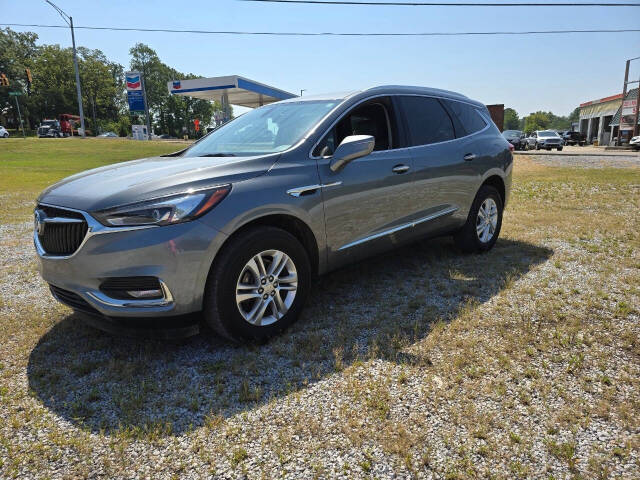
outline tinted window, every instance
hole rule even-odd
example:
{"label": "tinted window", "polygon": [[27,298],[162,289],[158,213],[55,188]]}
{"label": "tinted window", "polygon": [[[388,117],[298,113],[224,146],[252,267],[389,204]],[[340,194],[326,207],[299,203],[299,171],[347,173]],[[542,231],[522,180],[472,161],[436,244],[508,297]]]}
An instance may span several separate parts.
{"label": "tinted window", "polygon": [[386,150],[393,148],[392,143],[393,135],[390,134],[390,122],[392,117],[386,105],[384,98],[380,101],[376,101],[368,102],[357,107],[343,117],[327,134],[316,147],[313,152],[313,156],[331,156],[337,147],[347,136],[356,135],[370,135],[374,137],[375,141],[374,151]]}
{"label": "tinted window", "polygon": [[448,114],[437,99],[433,98],[414,96],[403,96],[400,100],[406,117],[412,146],[430,144],[450,140],[455,138],[453,126],[452,122]]}
{"label": "tinted window", "polygon": [[453,101],[448,101],[448,104],[452,111],[459,121],[464,131],[463,135],[469,135],[485,128],[486,123],[480,115],[475,107],[461,102]]}

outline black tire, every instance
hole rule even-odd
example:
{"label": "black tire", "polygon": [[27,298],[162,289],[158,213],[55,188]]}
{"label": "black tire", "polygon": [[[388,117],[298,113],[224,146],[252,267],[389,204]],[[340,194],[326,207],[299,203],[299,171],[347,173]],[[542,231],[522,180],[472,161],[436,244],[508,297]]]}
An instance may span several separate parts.
{"label": "black tire", "polygon": [[562,151],[563,149],[563,147],[559,147],[558,146],[557,151]]}
{"label": "black tire", "polygon": [[[454,240],[457,247],[465,253],[476,253],[489,251],[494,245],[498,238],[501,228],[503,212],[503,203],[499,193],[495,188],[489,185],[483,185],[478,192],[471,207],[466,223],[454,236]],[[486,242],[481,241],[476,230],[476,223],[481,205],[488,198],[493,199],[496,204],[498,217],[495,231],[492,237]]]}
{"label": "black tire", "polygon": [[536,143],[535,148],[536,150],[540,150],[540,148],[541,148],[539,144]]}
{"label": "black tire", "polygon": [[[218,334],[234,342],[250,341],[263,342],[281,332],[297,320],[306,300],[311,282],[311,268],[308,253],[302,245],[293,235],[279,228],[265,226],[250,229],[240,234],[225,246],[214,261],[205,287],[204,308],[204,317],[207,324]],[[257,326],[250,323],[241,315],[236,300],[236,285],[244,267],[250,259],[261,252],[275,248],[288,255],[294,263],[298,278],[297,290],[292,304],[282,318],[267,326]]]}

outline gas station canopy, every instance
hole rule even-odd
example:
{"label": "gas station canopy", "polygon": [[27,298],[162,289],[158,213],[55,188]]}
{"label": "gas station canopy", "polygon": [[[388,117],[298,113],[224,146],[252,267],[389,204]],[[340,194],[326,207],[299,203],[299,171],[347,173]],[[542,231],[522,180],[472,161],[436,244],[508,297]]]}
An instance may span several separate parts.
{"label": "gas station canopy", "polygon": [[184,80],[176,80],[168,82],[169,94],[186,96],[220,102],[224,105],[236,105],[253,108],[278,101],[296,97],[294,94],[236,75]]}

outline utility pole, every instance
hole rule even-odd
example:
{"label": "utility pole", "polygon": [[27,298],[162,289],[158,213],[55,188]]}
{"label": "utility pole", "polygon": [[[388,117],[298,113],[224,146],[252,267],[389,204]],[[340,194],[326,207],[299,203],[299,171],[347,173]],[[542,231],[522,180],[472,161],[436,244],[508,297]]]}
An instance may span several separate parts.
{"label": "utility pole", "polygon": [[146,71],[146,61],[143,65],[143,71],[141,75],[141,82],[142,88],[145,107],[145,112],[147,129],[148,139],[149,141],[152,140],[151,123],[150,121],[149,106],[147,99],[146,87],[145,83]]}
{"label": "utility pole", "polygon": [[19,108],[18,96],[22,95],[21,91],[12,91],[14,92],[9,92],[9,96],[14,96],[16,104],[17,111],[21,128],[23,136],[23,138],[26,138],[25,134],[23,121],[21,115],[20,106]]}
{"label": "utility pole", "polygon": [[633,132],[632,137],[638,135],[640,130],[638,123],[639,119],[640,109],[640,77],[638,81],[638,86],[636,90],[636,97],[635,116]]}
{"label": "utility pole", "polygon": [[620,118],[618,122],[619,123],[618,128],[618,134],[616,138],[616,146],[620,146],[621,142],[621,137],[622,129],[621,131],[622,121],[622,114],[624,102],[626,97],[627,89],[628,79],[630,64],[631,60],[627,60],[626,62],[624,82],[623,86],[622,101],[620,109]]}
{"label": "utility pole", "polygon": [[23,138],[26,138],[25,135],[24,127],[23,122],[21,115],[18,99],[18,96],[15,96],[15,98],[18,114],[22,132],[23,136]]}
{"label": "utility pole", "polygon": [[80,121],[81,123],[82,137],[86,137],[85,129],[85,125],[83,107],[81,89],[79,71],[75,41],[73,22],[72,17],[68,15],[61,9],[49,0],[44,0],[55,9],[67,24],[70,27],[72,40],[73,60],[74,64],[76,81],[76,86],[78,101]]}

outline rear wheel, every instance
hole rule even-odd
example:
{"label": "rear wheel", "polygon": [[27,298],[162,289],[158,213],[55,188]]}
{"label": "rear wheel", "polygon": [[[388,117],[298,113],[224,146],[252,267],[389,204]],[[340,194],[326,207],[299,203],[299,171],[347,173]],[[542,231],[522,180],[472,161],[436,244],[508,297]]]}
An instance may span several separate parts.
{"label": "rear wheel", "polygon": [[563,149],[563,147],[558,147],[557,149],[558,151],[562,151]]}
{"label": "rear wheel", "polygon": [[307,252],[297,239],[286,231],[272,227],[257,227],[241,234],[220,253],[209,275],[205,292],[204,312],[205,320],[214,331],[228,339],[235,341],[249,340],[263,341],[285,329],[297,319],[308,294],[311,278],[311,269]]}
{"label": "rear wheel", "polygon": [[501,227],[503,210],[503,202],[497,190],[493,187],[489,185],[483,185],[478,192],[471,207],[466,223],[456,234],[454,238],[456,245],[464,252],[468,253],[488,251],[493,247],[499,235]]}

